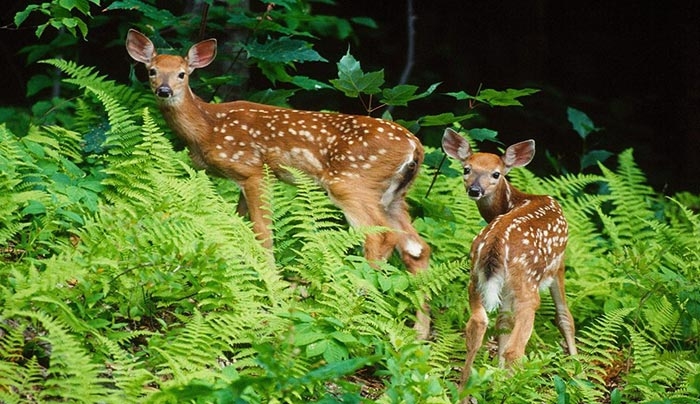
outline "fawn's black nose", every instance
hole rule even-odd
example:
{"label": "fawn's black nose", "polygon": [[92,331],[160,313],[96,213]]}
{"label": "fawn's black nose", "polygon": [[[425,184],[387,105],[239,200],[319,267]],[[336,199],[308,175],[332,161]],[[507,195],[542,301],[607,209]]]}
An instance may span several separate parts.
{"label": "fawn's black nose", "polygon": [[156,89],[155,94],[159,97],[166,98],[170,97],[174,94],[173,93],[172,89],[168,86],[161,86]]}
{"label": "fawn's black nose", "polygon": [[471,185],[473,186],[469,186],[467,190],[468,196],[475,199],[479,198],[483,195],[483,191],[480,186],[475,185]]}

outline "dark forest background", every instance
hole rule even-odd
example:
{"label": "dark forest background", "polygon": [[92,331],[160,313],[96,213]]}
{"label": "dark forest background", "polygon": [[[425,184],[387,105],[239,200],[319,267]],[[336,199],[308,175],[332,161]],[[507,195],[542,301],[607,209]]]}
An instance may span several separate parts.
{"label": "dark forest background", "polygon": [[[540,153],[547,151],[574,172],[583,146],[566,118],[566,108],[570,106],[585,112],[602,131],[590,136],[586,147],[619,152],[630,147],[635,148],[635,157],[657,190],[667,193],[683,190],[700,191],[700,74],[700,1],[643,2],[535,1],[417,1],[413,1],[415,30],[415,54],[408,82],[424,88],[435,82],[442,82],[436,93],[463,91],[473,94],[481,87],[498,89],[532,87],[543,91],[523,99],[524,108],[481,108],[482,121],[474,124],[498,130],[501,142],[508,143],[534,137]],[[303,66],[309,76],[322,80],[333,79],[336,73],[335,62],[350,49],[365,71],[384,69],[387,83],[398,83],[407,62],[407,1],[339,1],[334,5],[314,4],[314,12],[348,18],[366,15],[375,20],[379,28],[356,27],[357,36],[348,44],[331,41],[318,43],[315,49],[331,63],[316,63]],[[13,14],[27,6],[24,1],[7,3],[1,12],[0,51],[2,57],[0,106],[31,105],[32,100],[25,97],[27,80],[44,66],[28,65],[18,50],[37,41],[32,26],[10,29]],[[107,23],[91,30],[77,61],[85,66],[96,66],[100,72],[120,82],[127,82],[131,62],[123,48],[123,34]],[[345,112],[362,113],[359,103],[350,99],[340,104],[320,92],[296,96],[291,102],[297,107],[314,109],[335,108]],[[410,105],[416,115],[463,108],[452,98],[438,94]],[[437,145],[441,131],[437,128],[419,134],[425,143]],[[534,169],[545,173],[553,168],[542,154],[536,158]],[[109,19],[111,14],[97,12],[96,17]],[[263,6],[252,1],[252,8]]]}

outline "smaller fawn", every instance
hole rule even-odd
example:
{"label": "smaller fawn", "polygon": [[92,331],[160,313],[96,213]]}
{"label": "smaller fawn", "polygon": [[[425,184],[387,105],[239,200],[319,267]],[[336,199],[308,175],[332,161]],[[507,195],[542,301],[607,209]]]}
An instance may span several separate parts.
{"label": "smaller fawn", "polygon": [[[410,131],[395,123],[371,117],[297,110],[241,101],[226,102],[218,104],[205,102],[194,94],[189,85],[189,79],[194,70],[208,66],[216,56],[217,43],[215,39],[201,41],[190,48],[186,57],[158,54],[153,43],[144,35],[133,29],[127,33],[126,50],[132,58],[146,66],[151,86],[165,120],[176,135],[185,141],[194,164],[215,174],[234,180],[242,188],[237,210],[240,215],[249,214],[255,234],[265,247],[272,248],[269,207],[262,196],[266,165],[280,180],[292,181],[286,167],[296,168],[312,178],[327,192],[332,202],[342,209],[349,223],[354,226],[382,226],[388,231],[367,235],[364,246],[365,257],[371,262],[386,260],[396,248],[409,271],[414,273],[428,268],[430,248],[420,237],[412,225],[405,196],[419,170],[425,153],[420,142]],[[417,314],[416,329],[420,338],[427,338],[430,326],[427,304]]]}
{"label": "smaller fawn", "polygon": [[557,325],[563,335],[569,355],[576,355],[574,322],[566,302],[564,283],[564,254],[568,238],[568,227],[559,204],[550,196],[525,194],[513,187],[505,178],[510,169],[527,165],[535,154],[535,144],[532,139],[509,146],[503,156],[486,153],[473,153],[469,144],[463,137],[448,128],[443,135],[442,146],[447,154],[461,163],[464,171],[464,183],[468,196],[475,200],[480,214],[488,223],[473,241],[470,253],[472,267],[469,288],[469,301],[471,312],[465,331],[467,355],[461,378],[460,389],[471,376],[471,370],[477,351],[482,344],[488,322],[487,312],[500,308],[496,326],[500,332],[498,336],[498,350],[501,365],[509,365],[522,356],[533,329],[535,313],[540,303],[539,289],[549,288],[555,304]]}

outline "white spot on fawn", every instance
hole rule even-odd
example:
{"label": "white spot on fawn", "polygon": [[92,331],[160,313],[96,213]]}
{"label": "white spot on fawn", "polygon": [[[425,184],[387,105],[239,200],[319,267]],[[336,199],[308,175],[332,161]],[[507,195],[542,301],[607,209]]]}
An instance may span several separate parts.
{"label": "white spot on fawn", "polygon": [[323,169],[323,165],[321,163],[316,157],[312,151],[308,149],[293,147],[290,152],[292,158],[298,160],[304,161],[310,164],[314,169],[321,170]]}
{"label": "white spot on fawn", "polygon": [[407,242],[404,248],[408,254],[415,258],[419,258],[421,255],[423,249],[420,243],[412,239]]}

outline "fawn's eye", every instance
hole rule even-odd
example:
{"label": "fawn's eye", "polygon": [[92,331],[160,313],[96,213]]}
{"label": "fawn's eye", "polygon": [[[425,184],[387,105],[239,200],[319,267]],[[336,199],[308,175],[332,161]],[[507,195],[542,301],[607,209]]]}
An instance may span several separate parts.
{"label": "fawn's eye", "polygon": [[463,171],[464,175],[469,175],[471,172],[471,168],[469,167],[464,167],[464,170]]}
{"label": "fawn's eye", "polygon": [[185,77],[185,72],[181,72],[178,74],[178,78],[180,79],[184,79]]}
{"label": "fawn's eye", "polygon": [[155,68],[151,68],[149,71],[149,76],[154,77],[152,76],[156,76],[157,73]]}
{"label": "fawn's eye", "polygon": [[495,172],[493,173],[492,174],[492,178],[495,179],[499,179],[501,174],[500,172]]}

